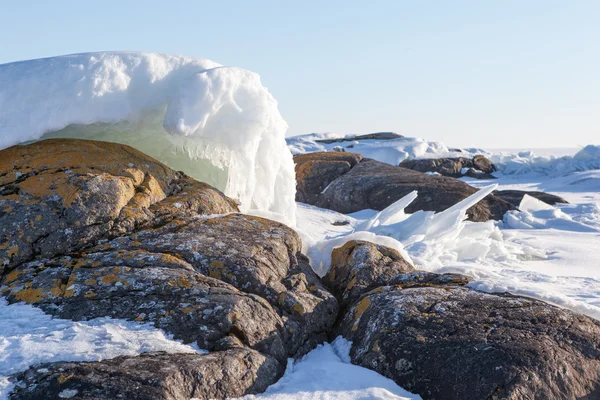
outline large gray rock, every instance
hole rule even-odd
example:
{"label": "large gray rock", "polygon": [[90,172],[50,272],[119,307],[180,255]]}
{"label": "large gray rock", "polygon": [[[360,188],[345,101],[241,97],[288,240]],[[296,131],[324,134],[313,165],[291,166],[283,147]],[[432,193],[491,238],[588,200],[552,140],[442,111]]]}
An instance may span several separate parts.
{"label": "large gray rock", "polygon": [[[531,299],[507,294],[488,294],[475,291],[464,286],[469,281],[466,277],[450,274],[442,275],[420,271],[412,271],[390,277],[384,285],[379,285],[349,306],[335,332],[352,342],[350,355],[353,363],[376,371],[392,379],[402,387],[429,400],[522,399],[600,399],[600,323],[590,318]],[[345,280],[336,281],[337,286],[351,285],[352,277],[347,275]]]}
{"label": "large gray rock", "polygon": [[[463,182],[453,178],[441,176],[434,176],[368,159],[364,159],[350,170],[329,184],[326,190],[318,196],[318,199],[314,205],[344,213],[350,213],[365,209],[382,210],[414,190],[418,192],[418,198],[407,207],[406,211],[412,213],[421,210],[438,212],[447,209],[474,193],[478,190]],[[468,210],[469,219],[473,221],[485,221],[491,219],[501,220],[505,212],[515,208],[511,204],[497,197],[490,195]]]}
{"label": "large gray rock", "polygon": [[20,381],[11,395],[10,400],[59,399],[86,400],[105,400],[124,399],[147,400],[177,400],[194,398],[201,399],[230,398],[262,392],[282,374],[282,367],[278,362],[255,351],[244,349],[235,349],[206,355],[190,354],[146,354],[135,357],[120,357],[99,362],[61,362],[36,366],[17,376]]}

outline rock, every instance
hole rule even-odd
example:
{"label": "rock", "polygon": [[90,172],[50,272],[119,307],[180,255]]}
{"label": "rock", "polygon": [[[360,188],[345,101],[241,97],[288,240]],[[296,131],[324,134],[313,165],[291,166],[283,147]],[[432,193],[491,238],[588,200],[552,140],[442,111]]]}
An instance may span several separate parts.
{"label": "rock", "polygon": [[301,251],[301,241],[297,233],[283,224],[265,219],[236,213],[236,203],[208,185],[193,180],[126,146],[109,143],[78,140],[48,140],[1,151],[0,245],[3,268],[0,272],[0,292],[10,303],[21,301],[34,305],[53,315],[78,321],[107,316],[151,323],[186,343],[195,343],[202,349],[221,351],[242,347],[257,351],[285,367],[288,357],[302,356],[328,337],[338,312],[337,299],[327,291]]}
{"label": "rock", "polygon": [[476,155],[472,160],[473,164],[473,168],[484,173],[489,174],[493,173],[497,170],[494,164],[488,159],[485,156],[481,155]]}
{"label": "rock", "polygon": [[17,376],[20,381],[9,397],[14,400],[52,399],[95,400],[131,399],[140,400],[175,400],[195,398],[200,399],[221,399],[238,397],[248,394],[261,393],[284,372],[282,366],[272,358],[248,349],[235,349],[230,351],[212,353],[207,355],[191,354],[168,354],[162,353],[146,354],[135,357],[120,357],[99,362],[62,362],[35,366]]}
{"label": "rock", "polygon": [[30,260],[37,256],[50,257],[80,249],[97,240],[133,231],[134,227],[162,223],[173,216],[218,214],[238,211],[236,203],[208,185],[195,181],[128,146],[113,143],[72,139],[52,139],[25,145],[18,145],[0,151],[0,267],[11,267]]}
{"label": "rock", "polygon": [[372,369],[392,379],[400,386],[427,399],[467,400],[474,399],[584,399],[600,398],[600,322],[532,299],[509,295],[481,293],[461,286],[460,280],[428,276],[421,284],[412,278],[401,277],[366,294],[349,309],[342,321],[337,333],[352,342],[351,359],[353,363]]}
{"label": "rock", "polygon": [[526,194],[546,203],[552,205],[559,203],[568,204],[566,200],[559,196],[554,195],[547,193],[536,191],[505,190],[495,191],[492,193],[497,197],[501,198],[517,207],[518,207],[521,201]]}
{"label": "rock", "polygon": [[342,308],[356,301],[364,293],[376,287],[384,285],[394,276],[408,272],[413,271],[414,267],[410,264],[395,250],[369,242],[352,240],[340,247],[334,249],[332,253],[332,260],[330,269],[323,279],[323,283],[336,295]]}
{"label": "rock", "polygon": [[314,205],[321,193],[332,181],[349,171],[353,167],[363,159],[362,155],[354,153],[338,152],[318,152],[294,156],[297,185],[296,201]]}
{"label": "rock", "polygon": [[283,225],[269,220],[237,214],[204,219],[178,219],[160,227],[136,232],[66,256],[38,260],[18,266],[2,278],[0,291],[10,302],[23,301],[36,305],[49,313],[73,320],[82,320],[105,316],[150,322],[187,343],[195,342],[202,348],[213,350],[223,338],[232,335],[238,337],[245,345],[271,355],[281,362],[321,342],[326,336],[337,314],[337,301],[324,288],[304,257],[299,254],[301,243],[296,233]]}
{"label": "rock", "polygon": [[412,271],[396,275],[390,278],[386,284],[390,286],[396,286],[400,285],[403,288],[417,287],[446,286],[452,287],[453,286],[463,286],[467,284],[472,280],[468,277],[463,275],[450,273],[438,274],[425,271]]}
{"label": "rock", "polygon": [[481,155],[477,155],[471,159],[466,157],[427,159],[421,159],[405,160],[400,163],[399,167],[410,169],[421,172],[436,172],[442,175],[457,178],[467,176],[479,179],[496,179],[490,174],[496,171],[494,164],[485,157]]}
{"label": "rock", "polygon": [[[331,182],[326,191],[318,196],[318,200],[313,205],[343,213],[351,213],[365,209],[382,210],[414,190],[418,191],[418,198],[406,208],[406,212],[413,213],[419,210],[440,212],[454,205],[477,191],[476,189],[466,183],[449,177],[439,176],[434,176],[368,159],[364,159],[349,171]],[[486,221],[490,219],[501,220],[505,212],[515,208],[511,204],[495,196],[489,196],[468,210],[469,220],[476,221]]]}
{"label": "rock", "polygon": [[345,137],[341,138],[327,139],[318,139],[314,142],[329,144],[348,141],[365,140],[391,140],[400,138],[404,138],[404,136],[393,132],[378,132],[374,133],[365,134],[357,135],[349,135]]}

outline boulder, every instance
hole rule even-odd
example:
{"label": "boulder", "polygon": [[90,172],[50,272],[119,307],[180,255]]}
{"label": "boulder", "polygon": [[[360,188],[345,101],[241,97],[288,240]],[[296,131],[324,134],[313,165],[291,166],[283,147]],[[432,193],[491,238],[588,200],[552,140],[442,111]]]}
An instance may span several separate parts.
{"label": "boulder", "polygon": [[477,155],[472,158],[473,167],[475,170],[480,171],[486,174],[490,174],[496,171],[497,170],[494,164],[488,159],[485,156],[481,155]]}
{"label": "boulder", "polygon": [[119,357],[99,362],[61,362],[36,366],[18,375],[19,382],[9,398],[16,400],[52,399],[95,400],[131,399],[136,400],[163,400],[232,398],[262,392],[282,374],[282,367],[277,361],[270,357],[248,349],[234,349],[205,355],[193,354],[167,354],[163,353],[147,354],[135,357]]}
{"label": "boulder", "polygon": [[494,191],[493,194],[498,197],[501,198],[517,207],[518,207],[521,201],[526,194],[550,205],[559,204],[569,204],[566,200],[559,196],[547,193],[536,191],[507,190],[501,190],[499,191]]}
{"label": "boulder", "polygon": [[[236,202],[210,186],[191,179],[124,145],[82,140],[49,140],[0,151],[0,211],[0,256],[3,268],[0,272],[0,293],[10,302],[27,302],[63,319],[84,320],[106,316],[151,323],[186,343],[195,343],[201,348],[212,351],[223,351],[241,347],[258,352],[279,363],[282,372],[288,358],[303,355],[328,337],[338,312],[337,299],[327,291],[301,251],[302,244],[298,234],[283,224],[262,218],[238,214]],[[274,382],[274,375],[268,375],[269,384]]]}
{"label": "boulder", "polygon": [[[418,191],[418,198],[407,207],[406,211],[410,213],[420,210],[440,212],[454,205],[477,191],[476,189],[466,183],[453,178],[441,176],[434,176],[368,159],[364,159],[348,172],[331,182],[326,190],[318,196],[318,201],[312,205],[344,213],[351,213],[365,209],[382,210],[414,190]],[[469,209],[468,216],[471,221],[486,221],[490,219],[501,220],[505,212],[515,208],[511,204],[497,197],[491,195]]]}
{"label": "boulder", "polygon": [[387,247],[364,241],[351,240],[341,247],[333,249],[330,269],[323,279],[324,284],[336,295],[342,308],[356,301],[364,293],[376,287],[384,285],[394,276],[408,272],[413,271],[414,267],[404,259],[400,253]]}
{"label": "boulder", "polygon": [[[466,287],[469,279],[461,275],[411,271],[391,276],[390,272],[375,267],[380,273],[361,274],[360,286],[371,290],[358,297],[342,297],[342,301],[352,299],[335,332],[352,342],[350,356],[353,363],[373,370],[392,379],[400,386],[427,399],[461,400],[490,399],[585,399],[600,398],[600,323],[590,318],[532,299],[508,294],[481,293]],[[359,281],[358,274],[344,272],[359,270],[360,261],[349,258],[335,262],[337,271],[345,274],[326,278],[334,290],[349,293]],[[349,242],[345,251],[337,250],[337,257],[358,246]]]}
{"label": "boulder", "polygon": [[129,232],[139,226],[160,224],[176,215],[183,216],[218,214],[238,211],[236,203],[214,188],[194,180],[169,168],[148,156],[128,146],[114,143],[72,139],[52,139],[25,145],[18,145],[0,151],[0,268],[10,268],[37,256],[50,257],[80,249],[97,240]]}
{"label": "boulder", "polygon": [[318,152],[294,156],[295,168],[297,184],[296,201],[311,204],[315,204],[323,190],[334,180],[347,172],[363,159],[362,155],[354,153],[338,152]]}
{"label": "boulder", "polygon": [[442,175],[457,178],[467,176],[479,179],[494,179],[491,173],[496,171],[496,168],[492,162],[484,156],[478,155],[472,158],[463,157],[430,159],[421,159],[405,160],[401,162],[399,166],[405,168],[421,172],[436,172]]}

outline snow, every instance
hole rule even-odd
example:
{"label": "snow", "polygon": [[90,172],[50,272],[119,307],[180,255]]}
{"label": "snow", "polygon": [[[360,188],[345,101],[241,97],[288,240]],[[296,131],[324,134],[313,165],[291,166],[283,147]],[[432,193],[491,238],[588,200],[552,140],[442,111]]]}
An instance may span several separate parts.
{"label": "snow", "polygon": [[[464,274],[472,278],[471,288],[489,292],[509,292],[539,299],[600,319],[600,169],[570,173],[562,177],[538,175],[502,175],[496,180],[464,180],[488,192],[493,189],[492,182],[500,189],[540,190],[559,195],[573,203],[550,206],[528,196],[523,197],[522,210],[506,213],[504,221],[471,222],[464,220],[464,211],[477,198],[468,198],[450,209],[438,214],[421,211],[411,214],[404,213],[404,208],[415,197],[413,192],[381,212],[366,209],[348,216],[310,206],[299,205],[299,229],[311,233],[311,246],[306,252],[318,261],[317,272],[322,275],[327,272],[329,259],[320,251],[326,247],[340,246],[357,234],[369,233],[377,237],[385,236],[395,241],[395,246],[404,250],[416,268],[439,273],[450,272]],[[331,226],[331,221],[346,221],[347,225]]]}
{"label": "snow", "polygon": [[314,133],[310,134],[296,136],[285,138],[293,155],[321,151],[332,151],[342,149],[349,152],[353,152],[362,154],[366,157],[390,164],[397,165],[402,161],[408,158],[416,158],[441,154],[454,154],[444,144],[437,142],[433,142],[418,138],[401,138],[385,140],[379,140],[373,139],[336,142],[329,144],[316,142],[316,140],[341,138],[349,136],[335,133]]}
{"label": "snow", "polygon": [[349,350],[352,344],[339,336],[332,344],[326,343],[318,347],[296,362],[290,359],[284,376],[275,384],[269,387],[265,393],[258,395],[251,395],[240,398],[246,400],[356,400],[360,399],[367,400],[421,400],[420,396],[412,394],[399,387],[391,380],[382,376],[371,370],[350,364]]}
{"label": "snow", "polygon": [[[429,141],[421,138],[413,138],[409,137],[386,140],[359,140],[339,142],[329,144],[316,142],[316,140],[342,138],[349,136],[336,133],[315,133],[290,137],[286,139],[288,146],[293,154],[299,154],[318,151],[343,151],[359,153],[368,158],[395,165],[406,159],[457,157],[473,157],[477,155],[483,155],[490,159],[497,167],[499,171],[496,175],[525,175],[564,176],[573,172],[600,169],[600,145],[588,145],[578,151],[574,149],[559,149],[553,152],[547,149],[536,150],[544,155],[537,155],[535,151],[519,151],[504,149],[493,151],[475,148],[458,149],[449,147],[442,143]],[[558,157],[551,153],[560,154]]]}
{"label": "snow", "polygon": [[97,361],[124,355],[133,356],[146,352],[163,351],[174,353],[206,353],[195,346],[183,344],[173,340],[170,336],[149,324],[108,318],[100,318],[82,322],[54,318],[35,307],[21,303],[8,305],[5,299],[0,299],[0,400],[7,399],[14,383],[7,380],[9,375],[25,370],[31,366],[46,362],[67,361]]}
{"label": "snow", "polygon": [[293,161],[284,139],[287,124],[279,113],[276,101],[262,84],[258,75],[240,68],[222,66],[210,60],[148,53],[116,52],[104,52],[72,55],[18,62],[0,65],[0,149],[23,142],[53,137],[72,137],[119,142],[130,145],[160,160],[172,168],[215,186],[240,202],[242,210],[256,209],[276,212],[284,215],[291,221],[295,221],[295,179]]}
{"label": "snow", "polygon": [[594,145],[588,145],[581,149],[574,155],[568,155],[557,157],[552,155],[538,156],[532,151],[528,151],[515,153],[502,153],[498,154],[487,152],[480,152],[490,159],[498,168],[500,173],[506,175],[545,175],[555,177],[568,175],[575,172],[600,169],[600,146]]}

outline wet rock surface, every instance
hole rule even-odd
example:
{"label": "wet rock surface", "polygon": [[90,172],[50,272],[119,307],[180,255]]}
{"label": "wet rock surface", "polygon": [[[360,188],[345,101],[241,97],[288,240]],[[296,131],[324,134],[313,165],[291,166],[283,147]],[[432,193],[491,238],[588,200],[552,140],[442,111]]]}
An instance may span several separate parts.
{"label": "wet rock surface", "polygon": [[[39,307],[50,314],[73,320],[85,320],[107,316],[151,323],[186,343],[195,343],[201,348],[215,352],[242,347],[255,350],[278,363],[280,368],[264,380],[273,383],[285,365],[287,358],[302,355],[327,338],[338,312],[337,300],[324,287],[302,254],[300,238],[293,230],[277,222],[236,213],[236,203],[208,185],[193,180],[126,146],[109,143],[79,140],[50,140],[1,150],[0,241],[0,293],[10,302],[22,301]],[[157,385],[166,385],[166,375],[159,375]]]}
{"label": "wet rock surface", "polygon": [[192,354],[146,354],[135,357],[120,357],[99,362],[81,363],[62,362],[36,366],[19,375],[20,384],[13,391],[10,399],[58,399],[65,398],[77,400],[108,399],[116,399],[120,398],[142,400],[175,400],[195,398],[200,399],[231,398],[253,393],[261,393],[282,374],[282,367],[276,360],[252,350],[244,349],[235,349],[206,355]]}
{"label": "wet rock surface", "polygon": [[[438,274],[422,271],[410,271],[389,277],[384,284],[380,284],[379,275],[372,276],[372,286],[367,278],[360,283],[371,290],[352,302],[335,331],[353,343],[350,354],[353,363],[372,369],[392,379],[402,387],[427,399],[471,400],[482,399],[594,399],[600,397],[600,323],[590,318],[531,299],[507,294],[492,294],[477,292],[465,286],[470,280],[466,277],[454,274]],[[352,287],[354,278],[350,273],[333,283],[332,289]],[[361,262],[350,260],[346,269],[356,268]]]}
{"label": "wet rock surface", "polygon": [[441,175],[457,178],[467,176],[479,179],[494,179],[492,173],[496,171],[496,168],[492,162],[484,156],[478,155],[472,158],[462,157],[430,159],[424,159],[404,160],[398,166],[420,172],[435,172]]}
{"label": "wet rock surface", "polygon": [[[349,171],[330,183],[325,191],[318,196],[318,200],[314,205],[343,213],[350,213],[365,209],[382,210],[396,201],[415,190],[420,194],[417,199],[407,207],[406,212],[413,213],[419,210],[439,212],[449,208],[477,191],[472,186],[453,178],[441,176],[434,176],[404,168],[394,166],[369,159],[364,159]],[[469,219],[473,221],[486,221],[492,219],[501,220],[505,212],[515,208],[511,204],[495,196],[489,196],[468,210]]]}

